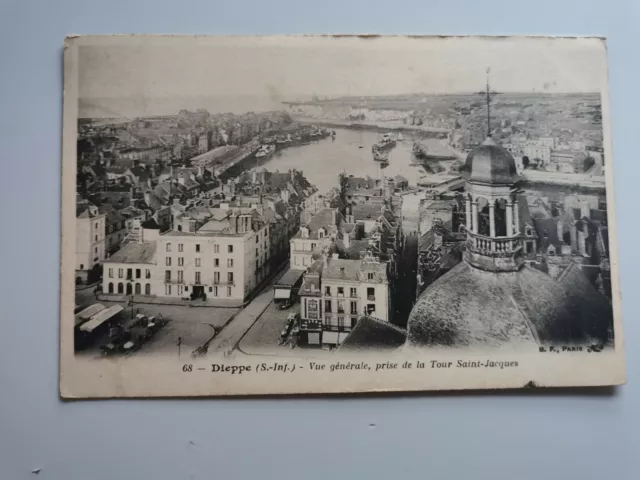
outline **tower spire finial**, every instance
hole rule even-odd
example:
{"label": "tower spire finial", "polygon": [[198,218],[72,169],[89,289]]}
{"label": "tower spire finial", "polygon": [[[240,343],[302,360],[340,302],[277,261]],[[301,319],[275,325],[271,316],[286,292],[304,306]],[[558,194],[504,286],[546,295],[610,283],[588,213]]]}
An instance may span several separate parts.
{"label": "tower spire finial", "polygon": [[491,105],[492,97],[499,93],[492,90],[491,91],[489,79],[490,67],[486,67],[486,86],[484,91],[478,92],[478,94],[483,95],[485,98],[487,106],[487,136],[490,137],[491,135]]}

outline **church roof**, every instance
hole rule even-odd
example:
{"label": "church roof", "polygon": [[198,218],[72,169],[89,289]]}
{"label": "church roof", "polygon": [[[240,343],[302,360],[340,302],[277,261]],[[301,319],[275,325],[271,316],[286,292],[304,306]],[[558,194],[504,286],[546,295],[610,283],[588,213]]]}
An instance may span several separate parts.
{"label": "church roof", "polygon": [[519,180],[514,160],[511,154],[504,148],[496,144],[490,136],[482,144],[472,150],[468,155],[464,166],[462,170],[463,176],[466,180],[483,184],[496,185],[510,185]]}
{"label": "church roof", "polygon": [[369,316],[363,316],[358,321],[356,325],[340,346],[338,351],[352,351],[394,349],[401,347],[406,342],[406,331],[403,329],[387,322],[376,319]]}
{"label": "church roof", "polygon": [[497,347],[516,344],[564,344],[605,341],[613,316],[611,305],[607,298],[592,289],[586,288],[573,269],[564,281],[557,281],[544,273],[525,266],[515,272],[492,273],[471,267],[468,263],[462,262],[429,286],[419,298],[410,315],[408,322],[408,344],[418,346],[474,346]]}

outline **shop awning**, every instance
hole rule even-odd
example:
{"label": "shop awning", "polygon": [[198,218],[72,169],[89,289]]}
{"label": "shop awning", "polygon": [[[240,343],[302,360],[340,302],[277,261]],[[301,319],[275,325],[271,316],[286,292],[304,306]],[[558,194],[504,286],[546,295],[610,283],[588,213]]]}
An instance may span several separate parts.
{"label": "shop awning", "polygon": [[289,299],[291,295],[291,290],[289,289],[277,288],[279,289],[275,289],[274,298],[277,299]]}
{"label": "shop awning", "polygon": [[338,332],[323,332],[322,337],[322,343],[331,344],[338,344]]}

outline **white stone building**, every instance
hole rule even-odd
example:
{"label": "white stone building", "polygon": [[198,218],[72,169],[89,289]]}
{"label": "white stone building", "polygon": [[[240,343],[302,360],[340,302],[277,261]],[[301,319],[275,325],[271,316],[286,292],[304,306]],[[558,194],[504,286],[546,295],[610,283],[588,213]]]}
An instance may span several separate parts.
{"label": "white stone building", "polygon": [[213,215],[204,223],[185,215],[175,220],[173,229],[159,236],[157,242],[157,268],[160,273],[158,283],[153,290],[157,296],[181,298],[186,299],[205,298],[209,300],[221,299],[221,303],[234,303],[241,304],[265,278],[268,272],[269,250],[269,226],[254,209],[212,209]]}
{"label": "white stone building", "polygon": [[105,257],[105,215],[101,213],[97,207],[90,202],[82,200],[77,203],[76,212],[76,277],[80,277],[85,281],[87,273],[97,264],[103,261]]}

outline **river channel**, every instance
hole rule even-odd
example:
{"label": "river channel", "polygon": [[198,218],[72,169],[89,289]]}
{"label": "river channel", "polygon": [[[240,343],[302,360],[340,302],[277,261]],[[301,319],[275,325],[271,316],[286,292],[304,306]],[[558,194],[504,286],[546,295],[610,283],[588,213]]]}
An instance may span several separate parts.
{"label": "river channel", "polygon": [[[373,160],[371,148],[382,137],[378,132],[344,129],[335,129],[336,133],[335,139],[326,138],[310,144],[292,147],[279,151],[259,165],[269,170],[281,172],[296,169],[302,171],[309,182],[315,185],[323,193],[338,185],[338,176],[341,172],[360,177],[367,176],[376,177],[401,175],[408,179],[410,185],[415,186],[420,178],[426,173],[422,166],[414,164],[416,160],[412,153],[413,140],[408,134],[403,141],[398,141],[395,147],[390,150],[388,166],[383,167],[381,163]],[[439,140],[428,139],[423,141],[428,145]]]}

